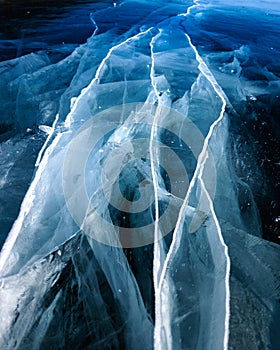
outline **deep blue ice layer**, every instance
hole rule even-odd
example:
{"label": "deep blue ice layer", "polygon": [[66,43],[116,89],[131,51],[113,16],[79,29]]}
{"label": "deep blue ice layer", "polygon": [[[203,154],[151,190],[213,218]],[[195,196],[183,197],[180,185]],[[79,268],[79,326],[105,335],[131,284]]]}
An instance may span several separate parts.
{"label": "deep blue ice layer", "polygon": [[[42,50],[50,51],[55,50],[55,46],[60,46],[60,50],[62,49],[61,45],[70,44],[74,47],[85,42],[88,37],[93,33],[94,27],[90,17],[90,13],[106,8],[109,4],[109,1],[97,2],[93,2],[85,0],[77,1],[46,1],[6,1],[1,5],[0,22],[0,59],[1,61],[21,56],[35,51]],[[66,51],[65,55],[70,52]]]}

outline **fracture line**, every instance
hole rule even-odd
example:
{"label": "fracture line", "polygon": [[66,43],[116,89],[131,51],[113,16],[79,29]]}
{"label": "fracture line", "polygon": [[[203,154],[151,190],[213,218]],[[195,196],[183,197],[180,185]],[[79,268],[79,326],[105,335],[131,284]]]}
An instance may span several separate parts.
{"label": "fracture line", "polygon": [[90,18],[91,21],[95,27],[95,29],[91,37],[95,36],[97,32],[99,29],[99,28],[96,23],[94,19],[94,17],[91,13]]}
{"label": "fracture line", "polygon": [[186,13],[179,14],[178,16],[182,16],[186,17],[190,15],[191,10],[197,7],[198,5],[199,7],[199,3],[198,0],[194,0],[193,3],[193,5],[188,8]]}
{"label": "fracture line", "polygon": [[47,138],[44,144],[40,150],[38,154],[38,156],[35,163],[35,167],[38,167],[41,161],[42,156],[49,142],[52,137],[55,130],[56,125],[59,118],[59,114],[57,114],[51,128],[51,132],[49,133]]}
{"label": "fracture line", "polygon": [[12,228],[4,245],[0,254],[0,272],[3,268],[10,254],[13,246],[16,240],[21,229],[23,223],[26,216],[29,212],[33,204],[35,197],[35,190],[38,183],[41,177],[43,171],[48,162],[49,157],[52,152],[58,143],[62,135],[63,134],[58,134],[52,143],[48,148],[45,153],[41,162],[36,172],[34,179],[31,184],[27,192],[21,205],[20,213],[18,217],[14,223]]}
{"label": "fracture line", "polygon": [[[195,53],[199,65],[198,67],[201,72],[210,83],[215,91],[222,101],[222,106],[221,111],[219,116],[211,126],[209,131],[205,139],[202,151],[200,154],[198,159],[197,170],[200,169],[198,177],[199,178],[206,195],[209,201],[210,205],[211,212],[216,225],[220,242],[223,247],[226,260],[225,285],[225,294],[226,292],[225,301],[225,320],[224,349],[228,349],[229,328],[230,308],[230,289],[229,285],[230,271],[230,258],[228,252],[228,248],[224,241],[219,223],[215,212],[213,203],[202,179],[202,175],[207,159],[209,155],[208,150],[210,139],[213,134],[215,128],[222,120],[224,116],[227,103],[227,98],[224,92],[221,87],[218,83],[213,75],[193,44],[188,34],[186,34],[190,45]],[[187,204],[184,202],[183,206]],[[193,182],[192,188],[194,184]]]}
{"label": "fracture line", "polygon": [[[40,150],[38,154],[38,156],[35,163],[35,167],[38,167],[39,165],[44,152],[48,144],[48,143],[53,135],[53,134],[55,130],[56,125],[59,118],[59,114],[57,114],[51,128],[52,128],[51,131],[48,136],[44,144]],[[96,35],[96,34],[99,29],[93,17],[92,15],[90,19],[95,27],[94,32],[93,31],[92,37]]]}
{"label": "fracture line", "polygon": [[[158,157],[154,157],[154,149],[153,151],[154,140],[157,130],[157,123],[161,113],[158,113],[160,106],[160,94],[157,89],[155,81],[155,66],[154,47],[154,43],[161,34],[163,32],[159,29],[159,33],[153,37],[150,43],[151,53],[151,61],[150,78],[152,86],[157,98],[158,104],[151,129],[149,149],[151,166],[152,177],[154,190],[155,204],[154,239],[153,269],[153,279],[155,295],[155,319],[157,320],[160,314],[160,300],[159,279],[160,275],[161,261],[159,235],[159,210],[158,195],[157,176],[155,168],[155,162]],[[160,338],[160,327],[157,326],[158,322],[155,322],[154,333],[154,348],[159,349],[161,343]]]}
{"label": "fracture line", "polygon": [[[29,212],[32,206],[34,198],[34,192],[37,185],[40,179],[42,173],[44,169],[47,164],[49,156],[61,138],[62,134],[58,134],[51,144],[47,147],[49,142],[54,134],[55,128],[59,118],[59,114],[57,114],[51,128],[51,132],[49,133],[47,138],[39,152],[34,166],[38,168],[34,178],[28,189],[22,202],[19,214],[11,229],[7,238],[0,252],[0,271],[2,270],[15,242],[20,231],[23,223],[24,219]],[[92,22],[96,26],[92,36],[96,34],[99,28],[93,18],[91,18]],[[48,150],[45,152],[46,148]]]}
{"label": "fracture line", "polygon": [[[203,148],[198,158],[197,166],[185,198],[179,213],[173,235],[173,239],[164,264],[159,285],[159,289],[161,289],[163,285],[163,280],[169,265],[171,262],[178,248],[178,233],[182,219],[183,219],[190,193],[195,183],[195,179],[199,178],[201,184],[210,204],[210,209],[217,229],[220,242],[224,249],[224,253],[226,260],[225,283],[225,319],[224,323],[225,329],[223,344],[224,350],[228,349],[229,328],[230,308],[230,289],[229,285],[230,269],[230,260],[228,252],[228,248],[224,241],[219,223],[215,213],[213,203],[202,179],[202,174],[208,155],[208,150],[209,142],[215,128],[221,121],[223,119],[227,102],[227,98],[222,89],[217,82],[215,78],[193,44],[188,34],[186,34],[189,43],[195,54],[199,70],[209,82],[218,96],[219,96],[222,102],[222,108],[219,116],[211,126],[204,142]],[[195,0],[193,5],[188,9],[185,16],[189,15],[192,9],[199,5],[197,0]]]}
{"label": "fracture line", "polygon": [[[30,211],[32,205],[35,198],[35,189],[48,162],[49,157],[58,143],[62,135],[63,134],[58,134],[50,145],[45,152],[41,161],[38,156],[36,163],[39,159],[39,164],[33,181],[28,189],[21,205],[21,208],[18,217],[14,223],[12,228],[4,245],[0,253],[0,271],[2,270],[11,252],[13,245],[14,245],[22,227],[25,218]],[[139,33],[132,37],[127,38],[126,40],[110,48],[107,54],[103,59],[100,64],[97,70],[94,78],[86,88],[84,88],[78,98],[76,99],[73,107],[69,113],[65,121],[65,126],[70,128],[71,122],[71,117],[76,109],[80,100],[86,94],[99,78],[101,74],[101,70],[113,51],[121,46],[146,34],[154,28],[152,27],[144,31]]]}
{"label": "fracture line", "polygon": [[153,27],[149,27],[146,31],[142,32],[139,33],[134,36],[130,37],[118,44],[110,48],[98,67],[94,78],[93,79],[86,88],[83,89],[81,93],[75,101],[73,106],[71,110],[67,116],[64,123],[65,127],[70,128],[71,124],[71,120],[72,116],[76,110],[79,102],[82,98],[92,87],[95,83],[99,81],[101,75],[101,71],[103,68],[106,62],[110,57],[113,51],[114,51],[123,45],[143,36],[153,29]]}
{"label": "fracture line", "polygon": [[[159,225],[158,227],[159,219],[159,212],[158,195],[157,176],[155,166],[155,161],[157,161],[157,155],[155,156],[153,148],[154,144],[154,140],[157,130],[157,124],[160,114],[157,107],[156,112],[152,125],[150,137],[149,149],[151,166],[152,177],[154,190],[155,202],[155,220],[154,225],[155,223],[154,234],[154,247],[158,246],[156,243],[159,239]],[[155,71],[154,48],[154,44],[157,39],[161,34],[161,29],[158,34],[152,38],[150,43],[151,53],[151,61],[150,78],[153,89],[157,97],[159,104],[160,102],[160,95],[157,89],[155,82]],[[159,261],[154,259],[157,266],[157,271],[159,271]],[[157,287],[158,285],[157,281],[156,283]]]}
{"label": "fracture line", "polygon": [[210,205],[210,209],[215,223],[219,238],[224,250],[224,253],[226,260],[225,285],[225,319],[224,323],[225,327],[223,343],[224,350],[228,350],[229,332],[230,309],[230,288],[229,284],[230,272],[230,268],[231,264],[230,259],[228,252],[228,247],[225,243],[222,234],[221,228],[217,217],[215,211],[213,203],[209,194],[201,177],[199,174],[199,178],[203,189],[205,193]]}

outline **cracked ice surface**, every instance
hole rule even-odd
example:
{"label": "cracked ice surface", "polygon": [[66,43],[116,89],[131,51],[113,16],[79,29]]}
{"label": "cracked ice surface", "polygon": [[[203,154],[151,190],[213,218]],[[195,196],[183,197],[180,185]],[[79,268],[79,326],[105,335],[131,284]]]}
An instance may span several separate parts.
{"label": "cracked ice surface", "polygon": [[[1,168],[0,197],[9,182],[13,181],[18,159],[26,159],[33,145],[33,155],[28,168],[37,167],[34,176],[22,202],[20,211],[1,251],[0,260],[1,281],[0,290],[0,345],[6,349],[170,349],[236,349],[277,348],[277,339],[274,328],[279,318],[279,246],[264,239],[256,199],[259,189],[244,178],[244,169],[239,165],[246,160],[247,145],[243,146],[236,119],[241,120],[246,111],[251,111],[252,119],[256,118],[257,104],[269,92],[276,101],[279,90],[279,76],[273,64],[251,63],[259,58],[244,38],[239,42],[209,30],[208,16],[224,11],[224,15],[231,19],[232,9],[219,1],[167,1],[125,1],[120,3],[96,6],[89,15],[94,33],[86,42],[54,62],[46,52],[41,51],[1,63],[2,107],[1,124],[5,130],[0,150],[3,154]],[[263,19],[263,8],[256,3],[252,10]],[[276,15],[275,5],[271,2],[271,11]],[[258,80],[249,78],[258,71]],[[254,161],[247,167],[253,172]],[[14,128],[21,131],[15,135]]]}

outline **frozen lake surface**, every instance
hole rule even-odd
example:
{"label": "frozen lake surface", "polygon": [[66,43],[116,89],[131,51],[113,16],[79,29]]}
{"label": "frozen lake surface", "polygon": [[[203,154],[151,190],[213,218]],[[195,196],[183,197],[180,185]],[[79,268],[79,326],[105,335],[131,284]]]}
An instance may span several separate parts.
{"label": "frozen lake surface", "polygon": [[277,350],[280,345],[277,331],[280,319],[279,296],[280,235],[279,188],[280,149],[279,132],[280,93],[279,42],[280,6],[277,1],[255,0],[247,4],[238,0],[232,4],[222,0],[122,1],[0,1],[0,246],[0,348],[7,349],[267,349]]}

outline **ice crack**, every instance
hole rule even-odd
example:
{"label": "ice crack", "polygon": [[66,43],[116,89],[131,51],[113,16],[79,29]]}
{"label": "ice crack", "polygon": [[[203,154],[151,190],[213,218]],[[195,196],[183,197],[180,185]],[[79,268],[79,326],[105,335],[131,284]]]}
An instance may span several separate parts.
{"label": "ice crack", "polygon": [[[219,222],[216,215],[213,203],[202,177],[206,162],[209,157],[209,142],[217,125],[221,122],[224,117],[227,101],[227,97],[211,72],[207,65],[199,54],[197,49],[193,44],[189,35],[186,33],[189,44],[195,54],[195,57],[198,63],[198,68],[201,73],[208,81],[222,102],[222,106],[218,118],[213,122],[205,139],[202,150],[198,158],[197,166],[188,190],[180,209],[173,235],[173,239],[162,269],[158,283],[158,277],[160,269],[158,265],[160,261],[159,257],[160,251],[158,244],[155,244],[154,262],[154,279],[155,287],[156,309],[156,317],[154,337],[156,346],[160,347],[161,341],[160,331],[160,326],[162,322],[162,315],[160,315],[160,309],[161,297],[160,293],[163,287],[163,282],[166,277],[168,269],[179,247],[179,241],[178,233],[183,219],[185,215],[190,194],[195,184],[195,178],[199,181],[203,191],[209,203],[210,209],[218,234],[219,240],[223,248],[226,262],[225,281],[224,280],[225,290],[225,308],[224,331],[223,348],[228,349],[229,328],[230,306],[230,290],[229,286],[230,266],[230,260],[228,252],[228,248],[224,241]],[[160,105],[160,96],[154,81],[154,59],[152,55],[151,81]],[[200,4],[195,0],[193,5],[189,7],[186,13],[181,15],[188,16],[192,10]],[[156,131],[156,124],[152,130],[150,148],[151,158],[153,155],[152,147],[154,134]],[[153,169],[153,175],[155,195],[157,201],[156,176],[155,169]],[[151,43],[152,50],[155,39],[155,37]],[[158,238],[158,230],[154,235]]]}
{"label": "ice crack", "polygon": [[73,106],[70,112],[67,116],[65,120],[65,127],[70,128],[71,124],[71,119],[78,106],[79,102],[83,97],[94,85],[94,84],[99,83],[100,78],[102,74],[102,70],[113,52],[117,49],[129,42],[138,38],[145,35],[153,29],[153,27],[151,27],[146,30],[142,32],[140,32],[133,36],[128,38],[114,46],[111,47],[106,55],[102,60],[96,71],[95,76],[88,86],[82,90],[81,94],[78,97],[75,101]]}

